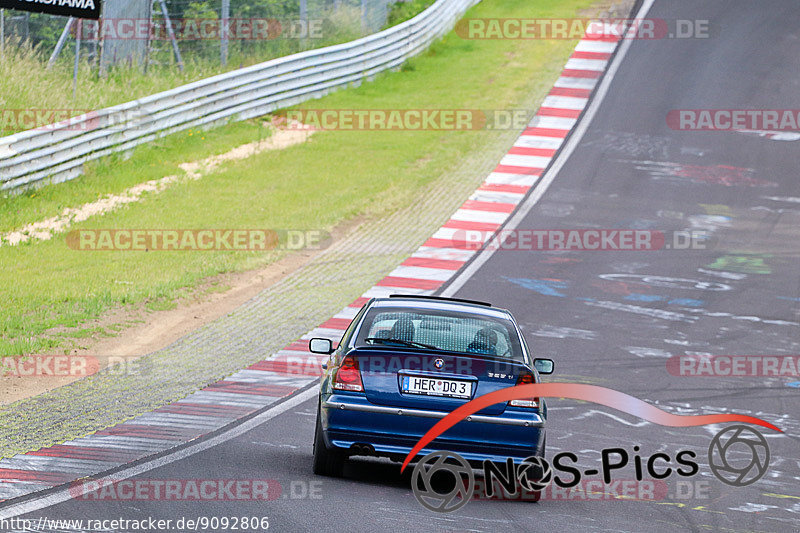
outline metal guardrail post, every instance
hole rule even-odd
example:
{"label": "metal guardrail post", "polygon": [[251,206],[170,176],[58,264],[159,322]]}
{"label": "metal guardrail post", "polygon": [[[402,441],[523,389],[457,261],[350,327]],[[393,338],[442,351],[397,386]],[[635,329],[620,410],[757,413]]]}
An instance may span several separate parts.
{"label": "metal guardrail post", "polygon": [[80,52],[82,25],[82,20],[77,20],[76,22],[77,28],[75,40],[75,50],[74,65],[73,74],[72,97],[73,102],[75,101],[77,85],[77,81],[79,66]]}
{"label": "metal guardrail post", "polygon": [[220,57],[221,65],[224,66],[227,64],[228,56],[228,23],[230,16],[230,0],[222,0],[221,6],[220,43]]}
{"label": "metal guardrail post", "polygon": [[166,5],[165,0],[159,0],[162,13],[165,20],[167,31],[172,44],[174,53],[179,69],[182,73],[184,66],[178,45],[172,26],[171,20]]}
{"label": "metal guardrail post", "polygon": [[367,16],[368,6],[368,0],[361,0],[361,21],[362,35],[368,33],[368,20]]}
{"label": "metal guardrail post", "polygon": [[[309,25],[307,4],[307,0],[299,0],[299,21],[301,25],[301,29],[306,35],[309,31]],[[307,45],[307,40],[304,36],[300,41],[301,45],[301,49],[305,49]]]}

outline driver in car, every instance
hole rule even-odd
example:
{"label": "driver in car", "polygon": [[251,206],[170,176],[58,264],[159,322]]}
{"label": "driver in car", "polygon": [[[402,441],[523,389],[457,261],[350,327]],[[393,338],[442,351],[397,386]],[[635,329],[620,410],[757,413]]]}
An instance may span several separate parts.
{"label": "driver in car", "polygon": [[484,327],[477,331],[474,338],[467,348],[467,352],[478,353],[488,355],[497,355],[496,351],[496,347],[498,340],[498,335],[492,328]]}

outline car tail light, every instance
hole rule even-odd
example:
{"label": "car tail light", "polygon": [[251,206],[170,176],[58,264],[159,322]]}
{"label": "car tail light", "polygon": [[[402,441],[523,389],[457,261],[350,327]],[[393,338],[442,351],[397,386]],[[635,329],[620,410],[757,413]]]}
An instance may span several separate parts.
{"label": "car tail light", "polygon": [[[509,406],[518,407],[535,408],[539,408],[539,397],[528,399],[518,399],[509,401]],[[525,373],[520,375],[517,381],[516,385],[522,385],[535,383],[534,375]]]}
{"label": "car tail light", "polygon": [[334,377],[333,388],[339,390],[363,392],[364,388],[357,359],[351,356],[346,356],[343,360]]}

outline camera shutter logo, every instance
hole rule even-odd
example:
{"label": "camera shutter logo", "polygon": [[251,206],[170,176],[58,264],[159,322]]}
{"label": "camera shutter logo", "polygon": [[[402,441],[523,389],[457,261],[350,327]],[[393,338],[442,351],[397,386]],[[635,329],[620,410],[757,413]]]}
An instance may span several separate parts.
{"label": "camera shutter logo", "polygon": [[734,486],[747,486],[759,480],[767,471],[770,460],[770,453],[769,446],[764,436],[756,430],[744,425],[735,425],[724,429],[714,436],[709,447],[708,456],[710,468],[716,477],[724,483]]}
{"label": "camera shutter logo", "polygon": [[[472,497],[475,485],[474,474],[471,467],[467,461],[457,454],[446,451],[437,451],[427,455],[420,460],[413,469],[411,482],[413,492],[419,503],[431,511],[440,512],[452,512],[464,506]],[[436,473],[447,473],[443,476],[438,476],[435,482],[433,478]],[[438,492],[436,488],[442,488],[445,492]]]}
{"label": "camera shutter logo", "polygon": [[553,475],[551,466],[544,458],[536,456],[532,456],[525,459],[517,471],[517,476],[520,486],[529,491],[534,492],[543,490],[551,483]]}

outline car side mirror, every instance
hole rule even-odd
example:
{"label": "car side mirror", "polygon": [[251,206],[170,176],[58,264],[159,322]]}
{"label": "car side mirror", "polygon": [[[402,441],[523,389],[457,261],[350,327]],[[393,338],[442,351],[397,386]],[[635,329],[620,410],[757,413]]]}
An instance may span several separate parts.
{"label": "car side mirror", "polygon": [[333,345],[331,339],[319,338],[312,338],[309,342],[309,350],[313,353],[329,355],[333,352]]}
{"label": "car side mirror", "polygon": [[554,370],[554,362],[552,359],[542,358],[535,358],[534,361],[534,366],[540,374],[552,374]]}

